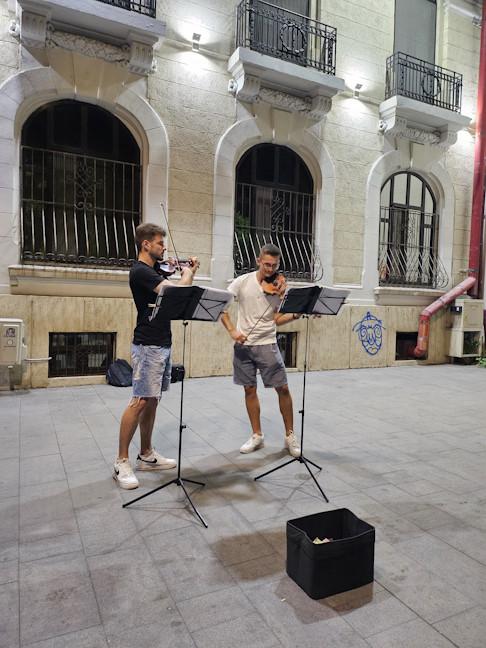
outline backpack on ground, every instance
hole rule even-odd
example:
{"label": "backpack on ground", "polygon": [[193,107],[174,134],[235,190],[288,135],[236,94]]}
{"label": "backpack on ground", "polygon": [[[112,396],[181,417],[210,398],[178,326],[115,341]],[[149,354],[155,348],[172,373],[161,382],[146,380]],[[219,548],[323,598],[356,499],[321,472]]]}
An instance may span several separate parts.
{"label": "backpack on ground", "polygon": [[127,387],[132,385],[132,368],[126,360],[122,359],[116,359],[108,368],[106,375],[106,379],[109,385],[120,387]]}

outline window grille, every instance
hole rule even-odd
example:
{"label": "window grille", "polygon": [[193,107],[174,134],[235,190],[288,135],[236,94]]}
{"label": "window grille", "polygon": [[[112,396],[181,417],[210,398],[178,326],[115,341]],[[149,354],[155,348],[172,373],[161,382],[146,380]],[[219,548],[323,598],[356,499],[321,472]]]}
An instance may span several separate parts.
{"label": "window grille", "polygon": [[235,272],[237,276],[255,269],[255,262],[261,247],[270,242],[281,249],[281,269],[290,280],[317,281],[322,278],[322,267],[314,235],[315,205],[312,176],[301,158],[289,148],[270,144],[254,146],[245,154],[238,164],[235,203],[234,254]]}
{"label": "window grille", "polygon": [[141,219],[141,190],[142,176],[139,147],[129,130],[111,113],[97,106],[73,100],[65,100],[45,105],[29,117],[22,130],[21,167],[21,203],[22,259],[25,263],[39,263],[128,267],[137,257],[134,232]]}
{"label": "window grille", "polygon": [[113,362],[116,338],[116,333],[105,333],[101,332],[91,333],[80,333],[50,332],[49,337],[49,353],[50,359],[48,373],[49,377],[58,377],[96,375],[104,375],[109,365]]}
{"label": "window grille", "polygon": [[439,224],[439,215],[436,211],[436,202],[431,188],[419,175],[408,172],[399,172],[388,179],[382,189],[381,199],[378,268],[380,285],[433,288],[444,288],[448,282],[448,276],[438,254]]}
{"label": "window grille", "polygon": [[156,19],[156,0],[98,0],[98,1],[117,7],[142,14]]}

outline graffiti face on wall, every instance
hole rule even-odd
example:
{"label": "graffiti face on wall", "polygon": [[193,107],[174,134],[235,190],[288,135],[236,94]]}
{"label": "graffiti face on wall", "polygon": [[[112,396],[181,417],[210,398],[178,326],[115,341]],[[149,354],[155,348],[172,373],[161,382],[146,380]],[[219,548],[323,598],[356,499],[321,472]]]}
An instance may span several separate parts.
{"label": "graffiti face on wall", "polygon": [[370,355],[376,355],[381,349],[383,338],[383,331],[384,327],[382,321],[368,311],[364,317],[353,326],[353,331],[357,332],[360,341],[365,351]]}

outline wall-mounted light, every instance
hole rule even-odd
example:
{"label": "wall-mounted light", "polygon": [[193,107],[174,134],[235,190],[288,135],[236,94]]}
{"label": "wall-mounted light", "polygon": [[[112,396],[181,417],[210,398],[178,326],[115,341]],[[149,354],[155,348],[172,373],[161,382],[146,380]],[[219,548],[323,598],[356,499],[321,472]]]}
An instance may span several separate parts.
{"label": "wall-mounted light", "polygon": [[198,52],[200,47],[200,44],[201,34],[194,32],[192,36],[192,49],[194,52]]}
{"label": "wall-mounted light", "polygon": [[364,85],[360,83],[356,83],[354,86],[353,96],[356,98],[359,98],[360,94],[360,90],[361,90],[363,86]]}

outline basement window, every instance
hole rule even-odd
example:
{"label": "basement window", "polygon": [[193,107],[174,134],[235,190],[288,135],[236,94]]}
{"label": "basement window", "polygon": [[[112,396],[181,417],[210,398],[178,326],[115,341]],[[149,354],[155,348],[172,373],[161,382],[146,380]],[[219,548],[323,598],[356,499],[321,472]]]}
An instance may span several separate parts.
{"label": "basement window", "polygon": [[49,337],[49,356],[50,356],[48,377],[55,377],[84,376],[104,375],[109,365],[113,362],[116,338],[116,333],[95,332],[83,333],[50,332]]}
{"label": "basement window", "polygon": [[296,366],[297,333],[294,332],[277,333],[277,341],[284,363],[287,368],[295,368]]}
{"label": "basement window", "polygon": [[410,360],[415,359],[414,350],[417,344],[417,331],[409,332],[400,332],[396,331],[396,341],[395,360],[398,361]]}

